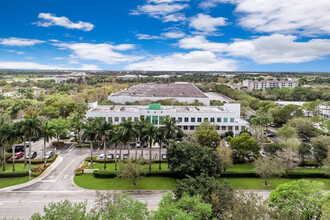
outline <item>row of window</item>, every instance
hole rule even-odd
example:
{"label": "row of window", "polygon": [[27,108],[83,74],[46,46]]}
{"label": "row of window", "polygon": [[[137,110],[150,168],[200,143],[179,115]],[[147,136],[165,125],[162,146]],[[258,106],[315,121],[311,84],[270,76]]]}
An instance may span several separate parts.
{"label": "row of window", "polygon": [[[216,130],[220,130],[220,129],[224,131],[228,129],[229,131],[233,131],[234,127],[236,132],[237,131],[239,130],[239,126],[216,126]],[[198,126],[177,126],[181,129],[186,130],[193,130],[197,129]],[[246,129],[245,126],[241,126],[241,130],[245,130]]]}
{"label": "row of window", "polygon": [[[199,117],[195,118],[195,117],[188,118],[190,117],[179,117],[177,118],[173,117],[173,120],[175,120],[179,122],[179,123],[182,122],[193,122],[193,123],[197,121],[198,122],[203,122],[201,121],[207,122],[205,121],[215,122],[215,121],[219,123],[221,123],[222,122],[222,118],[218,118],[210,117],[212,118],[204,117],[206,118]],[[233,123],[234,121],[235,123],[235,118],[230,118],[229,121]],[[228,118],[223,118],[223,121],[224,123],[228,122]]]}

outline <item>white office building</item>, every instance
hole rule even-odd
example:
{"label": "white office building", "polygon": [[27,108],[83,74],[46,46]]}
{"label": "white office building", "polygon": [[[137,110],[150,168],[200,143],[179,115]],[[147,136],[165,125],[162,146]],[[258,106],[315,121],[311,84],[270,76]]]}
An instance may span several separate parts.
{"label": "white office building", "polygon": [[151,104],[147,106],[119,105],[110,106],[98,105],[96,101],[92,103],[89,103],[89,109],[86,116],[87,118],[91,117],[95,118],[102,117],[108,121],[112,121],[115,125],[130,119],[133,121],[139,120],[142,116],[149,119],[155,126],[161,126],[161,121],[163,117],[168,116],[174,119],[179,127],[185,132],[190,132],[195,130],[199,125],[205,121],[209,121],[216,126],[218,133],[222,134],[229,131],[233,132],[236,137],[240,132],[246,130],[248,127],[248,122],[240,118],[240,103],[229,103],[222,106],[162,106],[159,104]]}
{"label": "white office building", "polygon": [[261,81],[255,80],[243,80],[243,86],[247,87],[249,91],[256,90],[264,90],[267,88],[282,88],[289,87],[293,88],[298,86],[299,84],[298,80],[277,80],[275,79],[271,80],[267,79],[269,80],[259,80]]}

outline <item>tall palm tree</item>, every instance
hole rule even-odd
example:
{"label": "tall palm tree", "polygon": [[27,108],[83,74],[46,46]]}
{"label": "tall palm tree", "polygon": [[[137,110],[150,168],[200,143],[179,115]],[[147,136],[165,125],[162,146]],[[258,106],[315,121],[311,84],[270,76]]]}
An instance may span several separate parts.
{"label": "tall palm tree", "polygon": [[[12,147],[13,156],[15,154],[15,146],[14,144],[18,141],[16,140],[22,139],[22,132],[20,130],[19,122],[14,122],[16,123],[10,123],[8,127],[9,128],[6,135],[6,139],[8,144],[8,147]],[[15,158],[13,157],[13,172],[15,172]],[[25,155],[25,152],[24,153]]]}
{"label": "tall palm tree", "polygon": [[[135,130],[137,135],[138,141],[140,141],[141,151],[142,161],[143,159],[143,145],[144,141],[143,137],[145,136],[144,131],[145,130],[144,128],[148,122],[148,120],[142,117],[141,116],[140,120],[136,121],[134,124]],[[137,149],[136,147],[135,157],[136,155],[135,159],[137,159]]]}
{"label": "tall palm tree", "polygon": [[146,140],[148,140],[149,146],[149,172],[151,172],[151,168],[152,152],[152,145],[155,135],[157,128],[151,123],[149,123],[145,125],[144,130],[145,135],[144,138]]}
{"label": "tall palm tree", "polygon": [[168,145],[170,140],[174,140],[176,137],[177,132],[179,132],[180,128],[177,126],[175,120],[174,120],[168,116],[164,117],[161,124],[162,124],[162,128],[164,136],[168,143],[167,143]]}
{"label": "tall palm tree", "polygon": [[1,118],[0,119],[0,146],[2,146],[2,161],[3,171],[7,170],[6,169],[6,155],[5,157],[6,149],[6,134],[8,129],[8,125],[3,117]]}
{"label": "tall palm tree", "polygon": [[41,136],[43,137],[44,141],[43,150],[43,154],[44,162],[46,165],[46,145],[52,138],[56,137],[56,133],[54,128],[47,120],[42,126]]}
{"label": "tall palm tree", "polygon": [[109,139],[109,135],[113,129],[113,125],[112,122],[107,122],[104,118],[100,118],[102,119],[97,120],[98,125],[96,129],[97,135],[101,140],[104,147],[104,169],[106,169],[106,150],[107,140]]}
{"label": "tall palm tree", "polygon": [[[114,145],[115,151],[115,171],[117,171],[117,149],[118,145],[122,144],[121,143],[120,134],[120,130],[118,124],[116,127],[115,125],[112,131],[111,131],[109,135],[110,143]],[[121,158],[121,154],[120,152],[120,156]]]}
{"label": "tall palm tree", "polygon": [[93,143],[96,139],[97,133],[97,125],[94,118],[88,118],[86,123],[85,123],[83,128],[84,128],[83,134],[82,134],[81,138],[83,141],[88,140],[90,141],[91,155],[91,164],[93,164]]}
{"label": "tall palm tree", "polygon": [[[24,121],[21,127],[21,131],[25,131],[25,136],[28,137],[29,141],[29,155],[31,155],[32,144],[31,143],[31,139],[33,136],[38,137],[40,134],[42,130],[42,125],[40,121],[36,115],[31,116],[25,115],[24,120]],[[29,156],[29,180],[31,177],[31,156]]]}
{"label": "tall palm tree", "polygon": [[161,152],[162,144],[165,143],[164,128],[165,127],[159,127],[156,129],[155,136],[155,142],[158,143],[159,147],[159,170],[161,170]]}
{"label": "tall palm tree", "polygon": [[132,139],[137,137],[137,132],[135,128],[134,124],[131,119],[127,119],[129,120],[126,120],[120,124],[121,129],[121,135],[123,143],[128,147],[128,155],[130,158],[130,144],[129,144]]}

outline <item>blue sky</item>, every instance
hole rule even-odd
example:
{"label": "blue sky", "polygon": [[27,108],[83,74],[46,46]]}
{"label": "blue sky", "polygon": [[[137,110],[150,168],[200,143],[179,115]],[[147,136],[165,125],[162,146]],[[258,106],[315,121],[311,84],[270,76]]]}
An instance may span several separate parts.
{"label": "blue sky", "polygon": [[307,0],[161,0],[98,0],[90,1],[72,0],[22,1],[2,1],[0,9],[0,68],[21,69],[80,69],[129,70],[161,70],[250,71],[330,71],[330,1],[326,0],[311,1]]}

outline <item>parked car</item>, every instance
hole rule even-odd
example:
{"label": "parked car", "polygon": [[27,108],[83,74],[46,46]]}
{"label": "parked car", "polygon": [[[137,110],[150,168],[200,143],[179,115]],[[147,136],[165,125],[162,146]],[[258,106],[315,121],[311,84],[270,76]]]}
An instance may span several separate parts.
{"label": "parked car", "polygon": [[148,146],[149,145],[145,142],[143,145],[143,148],[147,148]]}
{"label": "parked car", "polygon": [[54,152],[50,151],[49,150],[46,154],[46,159],[48,159],[54,156]]}
{"label": "parked car", "polygon": [[137,148],[141,148],[141,142],[137,142],[136,145]]}
{"label": "parked car", "polygon": [[116,158],[119,159],[121,158],[120,154],[117,154]]}
{"label": "parked car", "polygon": [[162,145],[162,148],[166,148],[167,146],[166,142],[165,144],[164,142]]}
{"label": "parked car", "polygon": [[[31,151],[31,159],[35,159],[37,156],[37,152],[33,151],[32,153]],[[28,154],[27,153],[26,158],[29,159],[30,155]]]}
{"label": "parked car", "polygon": [[262,151],[261,150],[260,155],[263,157],[267,156],[266,155],[266,153]]}
{"label": "parked car", "polygon": [[131,142],[130,145],[131,148],[135,148],[136,146],[135,142]]}
{"label": "parked car", "polygon": [[167,154],[162,154],[162,159],[165,160],[167,159]]}
{"label": "parked car", "polygon": [[106,157],[105,156],[104,154],[100,154],[97,158],[98,160],[102,160]]}
{"label": "parked car", "polygon": [[107,159],[113,159],[114,157],[114,155],[112,154],[108,154],[107,157]]}
{"label": "parked car", "polygon": [[301,140],[306,143],[312,142],[310,141],[312,140],[308,137],[306,137]]}
{"label": "parked car", "polygon": [[11,158],[12,159],[19,159],[24,156],[24,152],[17,152],[19,153],[15,153]]}
{"label": "parked car", "polygon": [[273,132],[269,132],[268,135],[268,137],[276,137],[276,134]]}
{"label": "parked car", "polygon": [[129,155],[127,154],[123,154],[123,159],[128,159]]}

